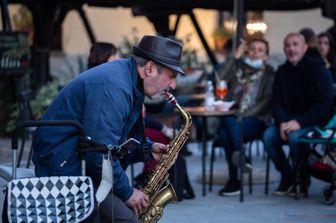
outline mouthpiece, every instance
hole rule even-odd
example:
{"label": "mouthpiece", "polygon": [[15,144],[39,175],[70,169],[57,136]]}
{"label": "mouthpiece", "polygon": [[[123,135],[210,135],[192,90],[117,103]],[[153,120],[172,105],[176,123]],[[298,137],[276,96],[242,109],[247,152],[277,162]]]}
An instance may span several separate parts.
{"label": "mouthpiece", "polygon": [[176,99],[170,92],[166,91],[163,92],[163,93],[167,100],[173,104],[176,105],[177,104],[177,100]]}

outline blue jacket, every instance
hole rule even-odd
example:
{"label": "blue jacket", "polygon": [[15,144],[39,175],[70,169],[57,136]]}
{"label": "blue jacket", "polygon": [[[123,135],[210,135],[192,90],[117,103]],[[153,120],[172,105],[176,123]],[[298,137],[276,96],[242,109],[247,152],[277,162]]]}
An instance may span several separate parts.
{"label": "blue jacket", "polygon": [[279,67],[276,73],[273,85],[272,102],[272,109],[274,118],[276,125],[280,125],[280,123],[289,121],[290,120],[295,120],[300,124],[301,128],[305,128],[309,126],[318,125],[323,125],[329,119],[332,105],[332,81],[329,72],[322,63],[315,59],[305,55],[302,60],[295,66],[288,62]]}
{"label": "blue jacket", "polygon": [[[78,76],[67,85],[62,90],[50,106],[43,118],[46,120],[75,120],[82,124],[87,133],[95,142],[114,145],[119,145],[126,140],[133,126],[136,122],[140,114],[144,100],[144,95],[137,87],[138,75],[134,59],[122,59],[100,65],[84,72]],[[39,127],[36,132],[33,139],[33,159],[37,176],[64,175],[80,175],[80,165],[76,151],[77,135],[76,130],[71,127]],[[114,193],[124,201],[128,199],[132,194],[133,190],[123,169],[119,160],[114,160],[113,166],[114,176]],[[94,182],[99,182],[101,175],[101,169],[102,155],[97,153],[91,153],[86,155],[87,167],[87,174],[93,178]],[[131,161],[143,159],[140,147],[126,158]]]}

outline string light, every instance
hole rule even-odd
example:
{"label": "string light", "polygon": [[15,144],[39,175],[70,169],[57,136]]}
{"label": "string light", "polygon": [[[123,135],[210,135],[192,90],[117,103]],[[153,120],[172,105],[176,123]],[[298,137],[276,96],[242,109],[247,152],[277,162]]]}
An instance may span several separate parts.
{"label": "string light", "polygon": [[267,25],[263,22],[250,22],[246,24],[246,27],[248,34],[253,35],[253,34],[258,32],[265,33],[266,33],[267,29]]}

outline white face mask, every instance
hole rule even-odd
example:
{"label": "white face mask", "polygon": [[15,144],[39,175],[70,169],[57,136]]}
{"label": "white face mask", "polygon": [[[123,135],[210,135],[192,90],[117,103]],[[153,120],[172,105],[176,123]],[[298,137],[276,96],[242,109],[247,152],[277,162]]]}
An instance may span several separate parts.
{"label": "white face mask", "polygon": [[260,69],[264,67],[264,63],[262,59],[254,60],[252,60],[248,57],[247,56],[244,60],[244,63],[255,69]]}

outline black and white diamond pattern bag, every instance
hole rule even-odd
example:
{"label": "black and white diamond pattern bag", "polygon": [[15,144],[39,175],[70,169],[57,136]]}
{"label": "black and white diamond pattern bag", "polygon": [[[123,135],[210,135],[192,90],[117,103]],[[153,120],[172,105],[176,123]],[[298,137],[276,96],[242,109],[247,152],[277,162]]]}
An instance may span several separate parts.
{"label": "black and white diamond pattern bag", "polygon": [[82,176],[60,176],[36,177],[26,176],[26,178],[16,178],[21,174],[17,174],[16,161],[16,152],[18,148],[18,136],[21,129],[33,126],[71,126],[78,129],[79,134],[82,138],[86,136],[85,131],[81,125],[77,122],[69,120],[61,121],[27,121],[23,122],[16,127],[12,135],[12,148],[13,152],[12,169],[12,180],[8,182],[7,195],[7,217],[9,222],[18,223],[67,223],[80,222],[88,218],[93,211],[95,205],[93,184],[91,178],[85,175],[85,162],[82,157]]}
{"label": "black and white diamond pattern bag", "polygon": [[79,222],[87,218],[92,213],[94,206],[93,188],[91,178],[83,176],[62,176],[60,177],[52,177],[26,178],[13,180],[8,183],[8,214],[9,222],[40,223],[45,223],[50,222],[54,223],[63,222]]}

